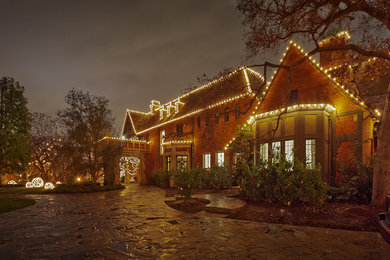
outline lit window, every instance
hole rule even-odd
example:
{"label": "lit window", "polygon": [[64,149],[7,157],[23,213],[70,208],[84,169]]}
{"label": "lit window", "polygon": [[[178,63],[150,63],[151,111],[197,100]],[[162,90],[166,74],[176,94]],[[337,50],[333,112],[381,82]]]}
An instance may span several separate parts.
{"label": "lit window", "polygon": [[315,139],[307,139],[306,142],[306,167],[310,169],[313,169],[315,166]]}
{"label": "lit window", "polygon": [[166,156],[166,169],[169,173],[171,170],[171,162],[172,164],[171,160],[171,156]]}
{"label": "lit window", "polygon": [[204,153],[203,167],[206,168],[210,168],[211,166],[211,154],[209,153]]}
{"label": "lit window", "polygon": [[162,130],[160,133],[160,151],[162,155],[164,152],[163,144],[165,140],[165,130]]}
{"label": "lit window", "polygon": [[293,154],[294,146],[294,140],[289,140],[285,141],[285,157],[288,162],[293,163],[294,157],[294,152]]}
{"label": "lit window", "polygon": [[217,152],[217,166],[224,166],[224,152]]}
{"label": "lit window", "polygon": [[179,169],[187,169],[188,162],[188,158],[187,155],[180,155],[176,156],[176,168]]}
{"label": "lit window", "polygon": [[281,142],[279,141],[277,142],[272,142],[272,155],[273,155],[272,159],[275,163],[275,161],[278,162],[280,158],[281,148]]}
{"label": "lit window", "polygon": [[266,163],[268,160],[268,143],[264,143],[266,144],[261,144],[260,147],[260,157],[261,161]]}

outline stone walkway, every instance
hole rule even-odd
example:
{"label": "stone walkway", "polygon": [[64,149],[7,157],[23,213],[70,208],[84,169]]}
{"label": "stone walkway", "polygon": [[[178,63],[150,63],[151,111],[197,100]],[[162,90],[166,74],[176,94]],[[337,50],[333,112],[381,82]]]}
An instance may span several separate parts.
{"label": "stone walkway", "polygon": [[213,259],[383,259],[390,259],[390,246],[386,244],[378,233],[358,232],[339,230],[268,224],[222,218],[218,215],[207,213],[190,214],[177,211],[165,205],[164,191],[159,188],[131,185],[124,190],[89,194],[51,195],[27,195],[38,202],[33,206],[0,215],[0,259],[27,259],[31,258],[70,259]]}

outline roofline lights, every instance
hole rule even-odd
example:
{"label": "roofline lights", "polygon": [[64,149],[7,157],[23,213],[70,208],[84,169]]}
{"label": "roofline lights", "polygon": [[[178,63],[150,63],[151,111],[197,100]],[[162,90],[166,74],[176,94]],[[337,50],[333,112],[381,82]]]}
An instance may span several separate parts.
{"label": "roofline lights", "polygon": [[179,144],[190,144],[193,142],[190,140],[179,140],[177,141],[173,141],[163,142],[162,145],[166,145]]}
{"label": "roofline lights", "polygon": [[142,140],[138,140],[133,138],[129,138],[129,139],[124,138],[120,137],[122,138],[116,137],[106,136],[102,138],[97,142],[99,142],[105,140],[112,140],[125,142],[129,142],[142,143],[148,144],[152,143],[150,141]]}
{"label": "roofline lights", "polygon": [[[327,104],[298,104],[300,105],[295,105],[287,107],[287,112],[299,111],[306,110],[324,110],[330,113],[332,113],[337,109],[331,105]],[[256,119],[269,117],[276,116],[286,111],[286,108],[282,108],[275,110],[259,114],[258,113],[255,117]]]}

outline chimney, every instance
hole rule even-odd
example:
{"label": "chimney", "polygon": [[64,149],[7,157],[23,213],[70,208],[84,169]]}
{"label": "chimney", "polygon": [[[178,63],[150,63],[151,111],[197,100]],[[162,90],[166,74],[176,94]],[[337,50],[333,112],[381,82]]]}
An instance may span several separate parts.
{"label": "chimney", "polygon": [[[344,64],[346,59],[346,51],[333,51],[329,52],[320,52],[320,66],[326,69],[332,67]],[[324,39],[319,42],[319,46],[322,47],[338,46],[342,45],[346,45],[346,44],[351,37],[348,31],[342,31],[334,35],[333,35]]]}

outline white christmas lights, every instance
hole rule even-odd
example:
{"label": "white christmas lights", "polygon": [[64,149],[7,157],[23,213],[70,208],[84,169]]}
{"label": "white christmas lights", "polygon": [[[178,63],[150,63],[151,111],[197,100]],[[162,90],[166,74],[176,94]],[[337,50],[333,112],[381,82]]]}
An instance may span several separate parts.
{"label": "white christmas lights", "polygon": [[17,184],[14,180],[10,180],[10,182],[9,180],[7,184],[12,185],[16,185]]}
{"label": "white christmas lights", "polygon": [[53,183],[49,182],[48,182],[46,183],[45,183],[44,187],[46,190],[49,189],[54,189],[54,187]]}
{"label": "white christmas lights", "polygon": [[34,178],[31,182],[33,186],[33,187],[38,188],[42,187],[44,186],[44,182],[42,178],[38,177],[37,177],[35,178]]}
{"label": "white christmas lights", "polygon": [[26,188],[34,188],[33,184],[31,182],[27,182],[25,185]]}

